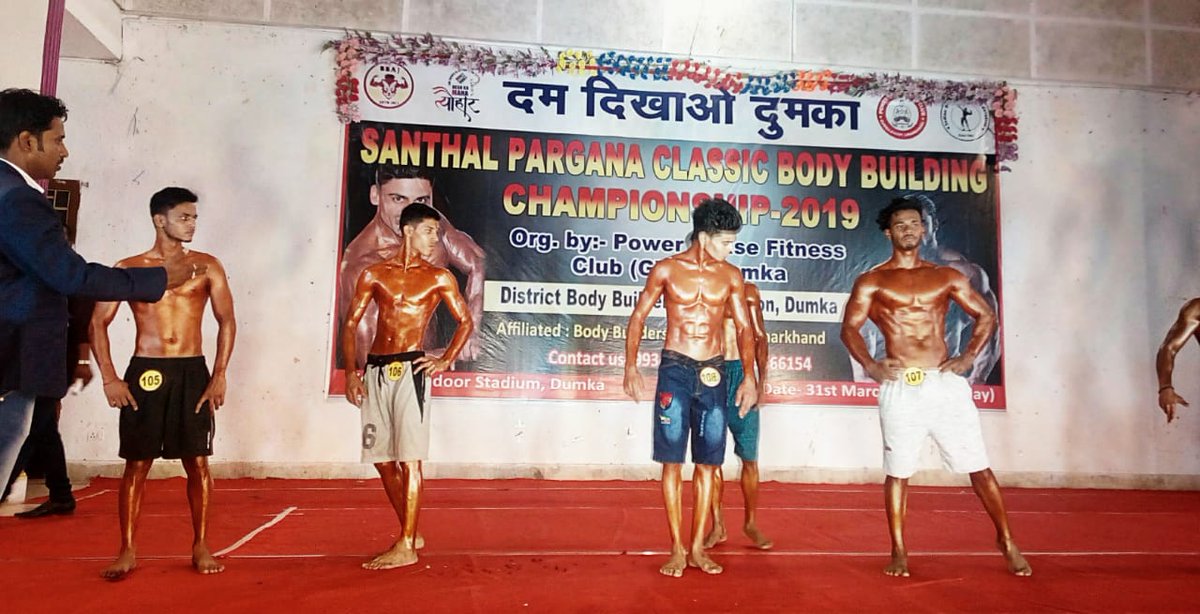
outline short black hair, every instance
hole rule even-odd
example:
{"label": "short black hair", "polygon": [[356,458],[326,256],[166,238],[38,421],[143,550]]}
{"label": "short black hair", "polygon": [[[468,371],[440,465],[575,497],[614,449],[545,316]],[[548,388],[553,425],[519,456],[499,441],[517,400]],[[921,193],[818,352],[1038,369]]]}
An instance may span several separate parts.
{"label": "short black hair", "polygon": [[185,203],[194,203],[198,202],[198,198],[196,194],[186,188],[178,187],[166,187],[153,195],[150,201],[150,211],[152,216],[157,215],[165,215],[177,205]]}
{"label": "short black hair", "polygon": [[688,239],[693,241],[701,231],[710,234],[723,231],[738,232],[742,225],[741,217],[736,208],[727,201],[719,198],[709,198],[704,200],[693,210],[693,230]]}
{"label": "short black hair", "polygon": [[21,132],[27,131],[39,136],[50,128],[54,119],[59,118],[65,121],[67,117],[67,108],[61,100],[55,97],[42,95],[27,89],[10,88],[0,91],[0,149],[7,149]]}
{"label": "short black hair", "polygon": [[397,230],[402,231],[405,226],[416,225],[428,219],[440,221],[442,217],[440,213],[431,206],[421,203],[411,203],[404,208],[399,217],[398,226]]}
{"label": "short black hair", "polygon": [[389,181],[397,179],[423,179],[429,182],[432,188],[435,182],[434,176],[430,170],[420,167],[408,165],[398,165],[384,164],[378,166],[375,171],[375,185],[381,187]]}
{"label": "short black hair", "polygon": [[909,210],[917,211],[923,218],[925,211],[925,207],[916,195],[909,195],[907,196],[894,198],[877,216],[876,221],[881,231],[885,231],[889,229],[892,217],[896,213],[900,211]]}

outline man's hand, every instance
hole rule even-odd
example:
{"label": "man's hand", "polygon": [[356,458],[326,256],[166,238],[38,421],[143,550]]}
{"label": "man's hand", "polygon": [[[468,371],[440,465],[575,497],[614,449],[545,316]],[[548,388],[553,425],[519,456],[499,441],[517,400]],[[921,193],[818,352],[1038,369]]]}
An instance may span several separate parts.
{"label": "man's hand", "polygon": [[441,357],[427,355],[416,358],[413,362],[415,373],[430,375],[447,370],[450,366],[450,362]]}
{"label": "man's hand", "polygon": [[361,375],[355,370],[347,370],[346,375],[346,389],[345,394],[347,399],[351,404],[361,407],[362,403],[366,400],[367,394]]}
{"label": "man's hand", "polygon": [[624,392],[636,402],[640,402],[643,395],[644,387],[644,382],[640,372],[635,365],[627,365],[625,369],[623,386],[624,385]]}
{"label": "man's hand", "polygon": [[215,413],[224,404],[226,389],[226,379],[224,374],[214,374],[195,407],[195,413],[199,413],[201,409],[206,402],[210,403],[210,412]]}
{"label": "man's hand", "polygon": [[903,369],[903,365],[900,360],[893,358],[886,358],[881,361],[876,361],[864,366],[865,370],[870,377],[877,382],[881,383],[898,379]]}
{"label": "man's hand", "polygon": [[93,373],[89,364],[83,363],[78,363],[74,368],[72,378],[72,380],[81,382],[80,387],[81,389],[87,386],[93,378]]}
{"label": "man's hand", "polygon": [[175,259],[165,261],[163,267],[167,273],[167,288],[170,289],[177,287],[191,280],[206,274],[207,270],[207,264],[190,262],[185,262],[181,256]]}
{"label": "man's hand", "polygon": [[126,382],[120,379],[116,379],[103,385],[105,395],[109,403],[110,407],[119,408],[130,406],[135,411],[139,410],[137,404]]}
{"label": "man's hand", "polygon": [[748,380],[743,380],[739,386],[735,396],[735,402],[738,408],[738,414],[740,418],[744,418],[748,412],[756,406],[758,399],[757,385],[750,387]]}
{"label": "man's hand", "polygon": [[[448,362],[442,370],[456,370],[463,367],[462,363],[467,360],[466,355],[466,349],[470,344],[469,340],[463,349],[453,361]],[[425,348],[426,356],[444,356],[447,348],[445,347],[438,347],[436,348]],[[414,370],[419,361],[414,360]]]}
{"label": "man's hand", "polygon": [[1176,417],[1176,409],[1177,405],[1188,406],[1188,402],[1175,392],[1174,387],[1168,386],[1160,390],[1158,397],[1158,402],[1159,406],[1166,415],[1168,423],[1172,422]]}
{"label": "man's hand", "polygon": [[969,372],[973,369],[975,357],[967,354],[961,354],[944,361],[939,367],[939,371],[944,372],[949,371],[959,375],[963,375]]}

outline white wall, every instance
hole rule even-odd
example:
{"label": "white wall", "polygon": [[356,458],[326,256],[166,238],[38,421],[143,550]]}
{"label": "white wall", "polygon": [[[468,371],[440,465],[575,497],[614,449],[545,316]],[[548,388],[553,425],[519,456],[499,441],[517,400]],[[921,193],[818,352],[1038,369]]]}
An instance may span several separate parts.
{"label": "white wall", "polygon": [[0,19],[0,40],[5,41],[5,61],[0,62],[0,88],[20,87],[39,91],[41,82],[43,49],[47,17],[48,0],[27,0],[5,6],[3,10],[3,19]]}
{"label": "white wall", "polygon": [[[358,461],[359,421],[353,406],[324,398],[336,250],[342,128],[332,112],[331,58],[318,50],[336,31],[146,19],[126,19],[123,60],[117,65],[71,60],[62,67],[59,92],[71,108],[67,139],[73,153],[61,175],[86,180],[78,249],[93,260],[108,262],[148,248],[154,238],[146,207],[151,193],[166,185],[184,185],[200,192],[200,226],[193,248],[217,254],[229,271],[239,324],[227,405],[219,414],[215,461],[225,475],[371,475]],[[1200,295],[1198,228],[1200,217],[1200,114],[1195,95],[1020,82],[1021,158],[1002,179],[1003,295],[1009,411],[984,415],[984,428],[994,466],[1007,483],[1195,486],[1200,472],[1200,405],[1168,428],[1155,404],[1152,353],[1185,297]],[[432,475],[543,475],[549,477],[651,477],[649,408],[627,402],[563,403],[442,400],[435,407]],[[768,479],[848,481],[878,478],[881,455],[875,410],[772,406],[765,409],[761,461]],[[118,420],[96,384],[66,401],[62,425],[68,455],[90,470],[115,470]],[[1200,354],[1194,344],[1182,353],[1176,382],[1182,395],[1200,403]],[[125,309],[111,329],[119,366],[132,351],[132,325]],[[936,470],[918,477],[930,482],[958,480]],[[206,322],[210,358],[215,344],[215,322]],[[936,456],[927,454],[927,468],[937,468]]]}

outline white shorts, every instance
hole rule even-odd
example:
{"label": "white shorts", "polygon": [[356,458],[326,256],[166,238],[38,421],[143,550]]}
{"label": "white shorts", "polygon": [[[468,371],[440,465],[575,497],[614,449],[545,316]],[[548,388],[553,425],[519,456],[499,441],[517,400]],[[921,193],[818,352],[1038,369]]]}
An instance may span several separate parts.
{"label": "white shorts", "polygon": [[[412,363],[406,361],[384,366],[368,365],[365,370],[364,379],[367,395],[361,408],[362,422],[362,462],[371,463],[425,460],[428,456],[430,436],[430,399],[419,400],[413,378]],[[425,378],[425,390],[429,391],[429,379]]]}
{"label": "white shorts", "polygon": [[880,419],[884,448],[884,470],[887,475],[896,478],[909,478],[915,473],[920,452],[927,436],[933,436],[946,469],[960,473],[971,473],[987,469],[989,465],[981,431],[978,410],[974,404],[971,386],[965,378],[950,372],[941,372],[935,369],[923,369],[924,379],[917,385],[906,383],[905,376],[881,384],[879,400]]}

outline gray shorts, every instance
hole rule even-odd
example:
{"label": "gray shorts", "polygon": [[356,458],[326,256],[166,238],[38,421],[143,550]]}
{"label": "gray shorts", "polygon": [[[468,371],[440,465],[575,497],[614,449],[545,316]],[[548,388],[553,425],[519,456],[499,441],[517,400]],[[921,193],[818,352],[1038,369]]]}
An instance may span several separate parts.
{"label": "gray shorts", "polygon": [[429,385],[428,377],[413,373],[412,359],[422,354],[407,353],[402,355],[382,356],[369,356],[364,378],[366,397],[361,408],[362,424],[362,462],[370,463],[425,460],[428,456],[430,433],[430,401],[424,397]]}

